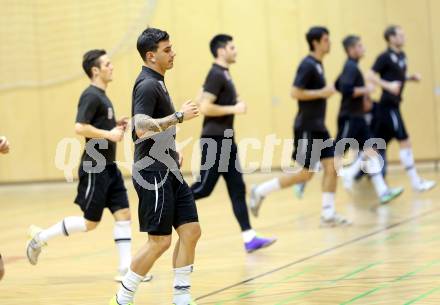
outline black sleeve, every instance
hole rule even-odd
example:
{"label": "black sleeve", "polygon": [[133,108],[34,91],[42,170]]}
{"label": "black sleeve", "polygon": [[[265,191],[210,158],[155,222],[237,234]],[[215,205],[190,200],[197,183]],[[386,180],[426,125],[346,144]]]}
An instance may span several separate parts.
{"label": "black sleeve", "polygon": [[376,60],[372,68],[373,71],[382,75],[386,68],[388,60],[388,56],[385,54],[381,54]]}
{"label": "black sleeve", "polygon": [[91,124],[96,113],[99,107],[100,103],[99,97],[94,94],[85,94],[81,96],[79,101],[76,119],[77,124],[78,123]]}
{"label": "black sleeve", "polygon": [[313,68],[310,64],[305,63],[301,63],[297,71],[296,76],[294,80],[293,86],[303,89],[307,88],[309,84],[313,74],[314,73]]}
{"label": "black sleeve", "polygon": [[157,97],[158,99],[156,88],[157,84],[152,81],[148,81],[144,80],[137,85],[135,89],[133,101],[133,115],[140,114],[144,114],[153,117],[155,107],[157,102]]}
{"label": "black sleeve", "polygon": [[224,85],[224,80],[225,82],[224,76],[219,73],[216,73],[211,71],[206,78],[203,88],[204,91],[212,94],[218,97]]}
{"label": "black sleeve", "polygon": [[351,65],[346,65],[339,79],[339,84],[338,86],[341,93],[346,96],[350,96],[353,94],[355,86],[356,86],[356,82],[358,79],[358,70],[355,66]]}

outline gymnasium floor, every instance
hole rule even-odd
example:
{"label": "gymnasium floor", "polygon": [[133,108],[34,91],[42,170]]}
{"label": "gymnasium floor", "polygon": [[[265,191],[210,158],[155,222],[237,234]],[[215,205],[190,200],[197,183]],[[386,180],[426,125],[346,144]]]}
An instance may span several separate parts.
{"label": "gymnasium floor", "polygon": [[[254,226],[261,235],[278,236],[278,242],[270,248],[248,255],[243,251],[241,237],[231,209],[223,181],[219,184],[210,198],[198,202],[203,235],[198,247],[195,272],[193,276],[193,293],[200,305],[233,305],[256,304],[273,305],[296,304],[384,304],[389,305],[440,304],[440,187],[421,195],[413,193],[404,172],[396,171],[387,177],[391,185],[403,185],[406,189],[405,193],[389,206],[377,207],[369,184],[365,180],[356,187],[357,193],[350,195],[340,188],[337,196],[339,210],[354,220],[353,227],[319,229],[320,193],[320,177],[316,177],[307,187],[304,199],[296,200],[291,189],[274,194],[265,201],[258,219],[252,219]],[[45,227],[57,222],[64,216],[78,214],[79,210],[72,202],[76,187],[75,183],[46,184],[0,187],[1,208],[0,235],[0,251],[6,260],[6,276],[0,284],[0,305],[49,305],[59,304],[104,305],[115,292],[118,284],[111,282],[116,270],[117,257],[112,238],[112,218],[107,211],[99,228],[93,232],[52,240],[41,256],[38,266],[30,266],[24,256],[27,228],[32,223]],[[152,271],[155,277],[153,281],[142,285],[137,295],[136,304],[170,305],[172,288],[171,251],[160,259]],[[133,251],[137,249],[146,238],[138,232],[136,196],[130,181],[126,181],[132,206],[134,239]],[[274,174],[245,176],[248,185],[271,178]],[[420,172],[425,178],[439,180],[439,173],[432,170]]]}

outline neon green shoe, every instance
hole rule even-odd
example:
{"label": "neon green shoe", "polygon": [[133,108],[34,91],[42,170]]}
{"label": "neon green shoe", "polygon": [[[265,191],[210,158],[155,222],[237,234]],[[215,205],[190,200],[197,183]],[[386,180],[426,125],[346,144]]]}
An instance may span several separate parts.
{"label": "neon green shoe", "polygon": [[[110,300],[109,305],[122,305],[118,303],[116,299],[116,296],[115,296]],[[126,305],[134,305],[133,303],[129,303]]]}
{"label": "neon green shoe", "polygon": [[390,188],[386,193],[381,196],[380,197],[380,203],[382,204],[386,204],[400,196],[403,192],[405,190],[401,187],[398,187],[394,188]]}

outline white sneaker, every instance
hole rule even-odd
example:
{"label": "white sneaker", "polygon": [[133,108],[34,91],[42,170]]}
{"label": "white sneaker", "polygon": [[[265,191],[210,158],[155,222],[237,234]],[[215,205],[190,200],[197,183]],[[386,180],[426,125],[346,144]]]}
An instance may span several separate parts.
{"label": "white sneaker", "polygon": [[334,213],[333,216],[329,217],[327,217],[321,216],[321,227],[327,227],[344,226],[348,226],[352,225],[352,222],[341,215],[336,213]]}
{"label": "white sneaker", "polygon": [[417,186],[413,186],[413,189],[418,192],[424,192],[429,190],[435,187],[437,183],[435,181],[429,180],[425,180],[421,179],[421,180]]}
{"label": "white sneaker", "polygon": [[253,185],[255,186],[252,186],[250,194],[249,205],[250,210],[254,217],[258,217],[260,207],[261,207],[262,202],[264,199],[264,197],[259,195],[256,191],[257,185]]}
{"label": "white sneaker", "polygon": [[39,235],[42,230],[42,229],[32,224],[29,228],[29,235],[31,239],[27,242],[26,248],[26,252],[28,260],[29,260],[30,264],[35,265],[38,263],[38,258],[41,252],[42,248],[43,247],[47,245],[47,244],[42,242],[39,237]]}
{"label": "white sneaker", "polygon": [[[118,272],[119,274],[114,277],[114,281],[121,283],[123,279],[125,275],[128,270],[126,269],[124,270],[119,270]],[[153,279],[153,275],[147,274],[142,280],[141,282],[148,282],[152,280]]]}

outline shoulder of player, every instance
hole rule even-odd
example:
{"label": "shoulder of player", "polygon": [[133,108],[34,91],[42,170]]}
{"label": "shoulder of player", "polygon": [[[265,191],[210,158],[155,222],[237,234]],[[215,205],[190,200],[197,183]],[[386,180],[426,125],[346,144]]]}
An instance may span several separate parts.
{"label": "shoulder of player", "polygon": [[224,71],[226,71],[214,66],[212,67],[211,67],[209,71],[207,76],[210,77],[215,77],[226,78]]}
{"label": "shoulder of player", "polygon": [[391,54],[395,54],[391,52],[392,51],[387,50],[383,52],[378,55],[377,59],[380,60],[389,60],[391,56]]}
{"label": "shoulder of player", "polygon": [[102,99],[100,95],[97,91],[90,87],[89,87],[85,89],[80,96],[80,101],[86,101],[84,100],[91,101],[101,101],[101,99]]}
{"label": "shoulder of player", "polygon": [[300,63],[299,66],[312,66],[316,64],[316,62],[309,56],[307,56],[303,58]]}
{"label": "shoulder of player", "polygon": [[320,69],[316,66],[321,66],[321,64],[309,56],[303,58],[298,67],[299,70],[306,71],[314,71],[318,72],[317,68],[318,69]]}
{"label": "shoulder of player", "polygon": [[344,70],[353,71],[359,71],[360,73],[360,70],[357,63],[352,60],[347,60],[344,66]]}
{"label": "shoulder of player", "polygon": [[135,91],[141,91],[139,90],[146,92],[154,92],[159,89],[160,89],[161,86],[158,80],[153,78],[150,78],[146,77],[148,78],[139,79],[136,83],[135,87]]}

